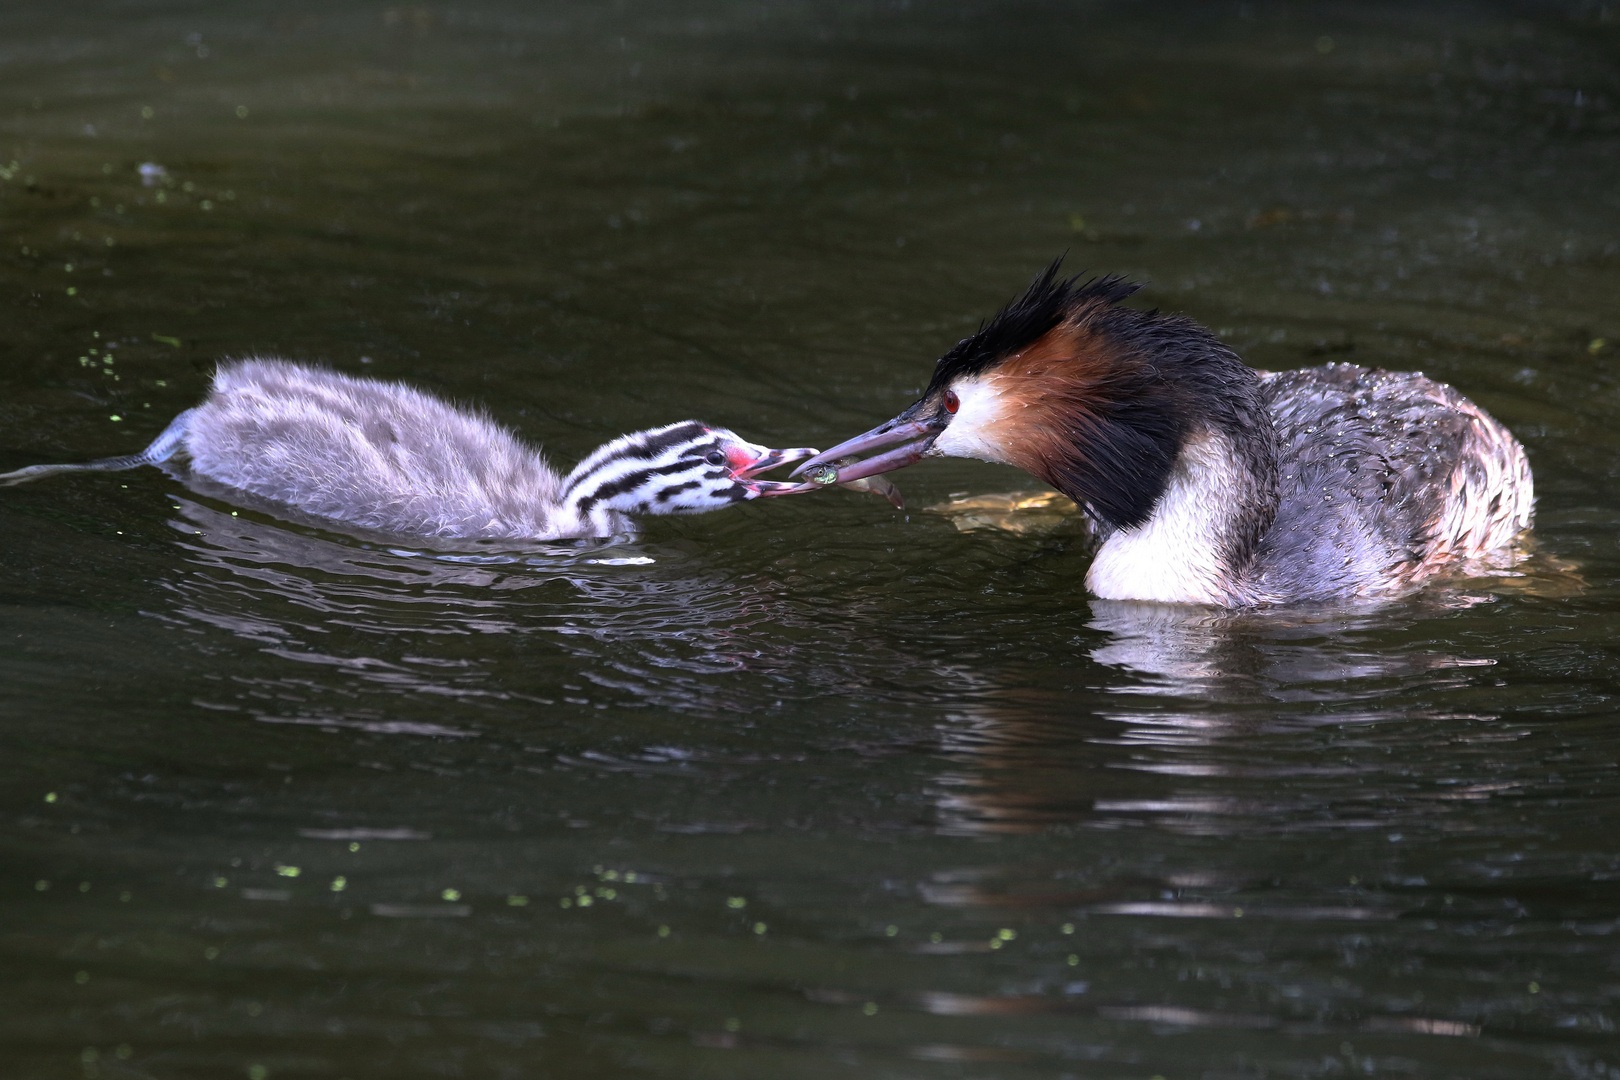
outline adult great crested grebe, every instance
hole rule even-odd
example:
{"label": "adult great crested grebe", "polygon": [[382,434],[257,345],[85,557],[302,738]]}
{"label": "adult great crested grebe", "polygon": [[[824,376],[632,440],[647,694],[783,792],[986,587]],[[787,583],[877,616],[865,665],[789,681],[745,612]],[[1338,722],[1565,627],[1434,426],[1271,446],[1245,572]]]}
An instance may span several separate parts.
{"label": "adult great crested grebe", "polygon": [[1249,368],[1211,333],[1188,318],[1119,306],[1140,287],[1118,277],[1058,279],[1059,259],[1023,294],[939,360],[923,397],[892,420],[801,463],[797,475],[838,457],[901,446],[821,477],[842,483],[901,468],[929,456],[967,457],[1019,466],[1069,496],[1085,511],[1100,542],[1085,583],[1098,598],[1237,606],[1397,595],[1450,568],[1511,553],[1514,538],[1531,522],[1532,478],[1522,446],[1502,425],[1450,387],[1415,373],[1388,372],[1339,363],[1293,371],[1261,372]]}
{"label": "adult great crested grebe", "polygon": [[248,359],[221,364],[206,400],[180,414],[144,452],[71,465],[37,465],[0,475],[0,487],[60,472],[117,470],[160,464],[183,452],[193,474],[318,516],[364,529],[419,537],[524,541],[624,534],[631,530],[630,515],[706,512],[756,498],[804,490],[804,486],[757,479],[757,474],[815,454],[811,448],[776,450],[743,441],[729,430],[689,421],[622,436],[599,447],[564,477],[505,427],[410,387],[280,360]]}

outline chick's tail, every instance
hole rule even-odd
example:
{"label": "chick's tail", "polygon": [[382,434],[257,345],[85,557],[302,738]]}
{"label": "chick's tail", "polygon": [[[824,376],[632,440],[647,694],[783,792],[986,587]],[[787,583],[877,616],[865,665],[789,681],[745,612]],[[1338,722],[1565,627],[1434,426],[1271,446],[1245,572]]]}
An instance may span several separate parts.
{"label": "chick's tail", "polygon": [[71,464],[40,464],[0,474],[0,487],[7,487],[62,473],[93,471],[119,471],[166,462],[181,450],[195,409],[188,409],[178,415],[162,433],[147,447],[138,453]]}

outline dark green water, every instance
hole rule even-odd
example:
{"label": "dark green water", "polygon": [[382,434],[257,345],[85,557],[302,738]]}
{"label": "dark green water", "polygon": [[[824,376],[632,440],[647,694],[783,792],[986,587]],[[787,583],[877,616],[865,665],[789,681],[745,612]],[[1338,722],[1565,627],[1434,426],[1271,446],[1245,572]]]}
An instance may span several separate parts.
{"label": "dark green water", "polygon": [[1539,552],[1526,577],[1451,585],[1381,610],[1230,615],[1087,602],[1079,530],[959,532],[934,503],[1035,486],[1013,470],[937,461],[899,475],[910,512],[842,491],[651,524],[637,544],[573,558],[481,565],[376,548],[193,491],[156,471],[63,478],[0,492],[0,1076],[21,1078],[820,1077],[1620,1077],[1620,493],[1620,13],[1609,6],[904,3],[290,4],[14,1],[0,11],[0,469],[135,451],[200,395],[217,358],[258,353],[322,360],[482,404],[567,463],[619,432],[696,415],[773,445],[830,445],[907,405],[935,358],[1064,249],[1072,265],[1149,280],[1144,302],[1192,313],[1263,368],[1350,359],[1449,379],[1525,440],[1537,475]]}

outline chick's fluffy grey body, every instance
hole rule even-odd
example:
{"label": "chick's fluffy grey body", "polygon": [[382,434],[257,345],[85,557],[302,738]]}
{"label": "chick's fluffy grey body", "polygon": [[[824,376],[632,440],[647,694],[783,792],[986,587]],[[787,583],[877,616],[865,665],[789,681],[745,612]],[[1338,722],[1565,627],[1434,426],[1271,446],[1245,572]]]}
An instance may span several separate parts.
{"label": "chick's fluffy grey body", "polygon": [[378,531],[432,537],[547,539],[581,534],[585,525],[563,506],[564,481],[537,452],[499,424],[404,385],[350,377],[336,372],[282,361],[251,359],[221,365],[208,398],[185,415],[182,447],[195,474],[327,518]]}
{"label": "chick's fluffy grey body", "polygon": [[433,539],[527,541],[632,534],[635,516],[704,513],[769,496],[799,493],[815,486],[768,480],[759,475],[815,454],[814,448],[775,449],[753,443],[724,428],[691,419],[623,435],[600,446],[563,477],[536,451],[493,421],[401,384],[387,383],[280,360],[250,359],[221,364],[205,401],[183,412],[147,447],[138,453],[71,464],[42,464],[0,474],[0,488],[65,473],[117,471],[189,458],[192,477],[368,531]]}

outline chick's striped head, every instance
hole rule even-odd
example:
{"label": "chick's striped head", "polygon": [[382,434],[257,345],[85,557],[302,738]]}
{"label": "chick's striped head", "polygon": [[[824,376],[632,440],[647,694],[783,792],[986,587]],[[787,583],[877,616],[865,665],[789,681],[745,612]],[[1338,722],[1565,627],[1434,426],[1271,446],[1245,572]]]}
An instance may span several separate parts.
{"label": "chick's striped head", "polygon": [[629,514],[675,514],[707,512],[752,499],[804,490],[804,485],[758,479],[759,474],[815,455],[814,448],[774,449],[746,441],[728,430],[692,420],[622,436],[598,448],[570,473],[565,482],[565,496],[583,519],[604,509]]}

